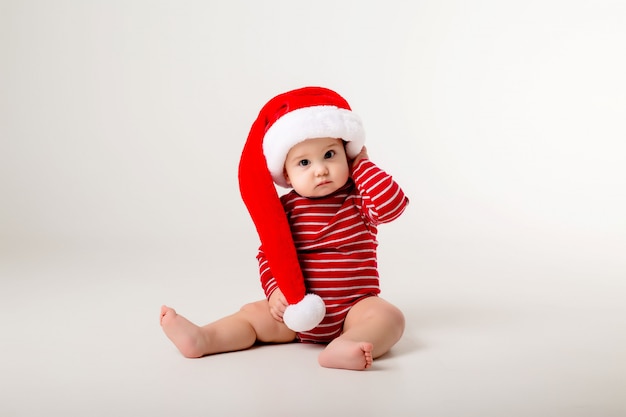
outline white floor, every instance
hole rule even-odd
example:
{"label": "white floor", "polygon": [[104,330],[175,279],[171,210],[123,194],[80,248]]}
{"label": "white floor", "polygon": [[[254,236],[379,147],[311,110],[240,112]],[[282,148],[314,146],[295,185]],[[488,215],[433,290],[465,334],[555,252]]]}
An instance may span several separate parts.
{"label": "white floor", "polygon": [[0,322],[2,327],[0,365],[0,415],[8,417],[56,415],[73,416],[246,416],[384,415],[389,416],[567,416],[619,417],[626,415],[626,313],[622,280],[605,276],[587,281],[590,271],[529,262],[490,264],[480,261],[476,248],[463,264],[457,248],[454,266],[427,248],[416,248],[412,257],[382,252],[383,295],[403,309],[408,323],[405,336],[389,355],[376,361],[371,371],[359,372],[323,369],[315,363],[319,347],[299,344],[261,347],[246,351],[193,360],[183,358],[161,332],[158,322],[159,305],[166,302],[193,321],[203,323],[231,312],[245,302],[260,297],[252,262],[217,262],[211,250],[200,243],[172,244],[168,246],[135,244],[5,248],[1,262]]}

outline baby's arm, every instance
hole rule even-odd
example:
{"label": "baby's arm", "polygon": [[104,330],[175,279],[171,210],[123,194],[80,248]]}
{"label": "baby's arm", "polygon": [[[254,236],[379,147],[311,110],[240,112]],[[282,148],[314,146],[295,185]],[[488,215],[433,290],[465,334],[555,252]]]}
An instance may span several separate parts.
{"label": "baby's arm", "polygon": [[288,304],[282,292],[278,287],[277,283],[272,274],[268,263],[262,248],[260,248],[257,257],[259,264],[260,278],[261,284],[267,299],[268,299],[270,312],[273,318],[279,322],[283,321],[282,317]]}
{"label": "baby's arm", "polygon": [[268,261],[262,247],[261,246],[258,253],[257,258],[259,266],[260,279],[262,287],[267,299],[269,299],[272,293],[278,289],[278,285],[269,267]]}
{"label": "baby's arm", "polygon": [[400,187],[393,179],[392,177],[369,160],[366,152],[365,147],[355,159],[352,166],[352,177],[362,197],[362,211],[367,218],[374,224],[389,222],[394,220],[402,214],[409,201]]}

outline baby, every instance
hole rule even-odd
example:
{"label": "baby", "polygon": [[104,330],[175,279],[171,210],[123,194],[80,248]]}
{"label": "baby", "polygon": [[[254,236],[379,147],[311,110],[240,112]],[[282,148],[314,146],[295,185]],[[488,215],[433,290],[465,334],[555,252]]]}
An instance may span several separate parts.
{"label": "baby", "polygon": [[[355,151],[350,139],[331,135],[299,138],[289,147],[280,170],[269,168],[275,182],[293,189],[280,199],[290,227],[307,292],[317,294],[324,302],[326,311],[321,322],[314,328],[304,331],[292,331],[283,321],[283,315],[289,304],[272,271],[262,244],[257,257],[266,299],[248,304],[235,313],[202,327],[195,325],[166,305],[161,308],[161,325],[166,335],[185,357],[199,357],[212,354],[246,349],[257,343],[287,343],[295,341],[327,344],[317,359],[322,367],[363,370],[371,367],[374,359],[388,352],[403,334],[405,323],[402,311],[379,296],[380,291],[376,255],[378,225],[399,218],[409,201],[393,178],[369,160],[366,148],[362,145]],[[293,91],[308,94],[337,94],[330,90],[312,87]],[[328,133],[337,133],[333,128]]]}

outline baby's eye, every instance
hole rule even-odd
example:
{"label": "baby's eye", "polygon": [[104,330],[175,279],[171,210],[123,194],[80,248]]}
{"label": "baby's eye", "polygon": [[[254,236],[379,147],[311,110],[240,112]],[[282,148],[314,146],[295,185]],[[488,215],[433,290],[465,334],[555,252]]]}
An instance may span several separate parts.
{"label": "baby's eye", "polygon": [[311,161],[304,159],[299,162],[300,167],[301,166],[304,167],[309,165]]}
{"label": "baby's eye", "polygon": [[329,159],[333,157],[335,155],[335,151],[334,150],[330,150],[326,152],[324,156],[325,159]]}

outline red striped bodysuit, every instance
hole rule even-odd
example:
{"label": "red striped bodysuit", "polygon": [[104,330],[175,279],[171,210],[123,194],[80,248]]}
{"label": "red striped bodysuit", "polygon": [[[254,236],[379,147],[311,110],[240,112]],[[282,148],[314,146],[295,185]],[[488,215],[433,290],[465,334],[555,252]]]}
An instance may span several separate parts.
{"label": "red striped bodysuit", "polygon": [[[378,224],[392,221],[401,215],[408,203],[408,199],[393,178],[368,160],[362,160],[353,171],[352,180],[334,193],[326,197],[313,199],[301,197],[293,190],[280,198],[288,218],[308,292],[318,294],[326,303],[326,314],[322,322],[315,328],[307,332],[298,333],[299,341],[327,343],[341,334],[344,320],[350,308],[358,301],[365,297],[374,296],[380,293],[376,253],[377,242],[376,237]],[[261,283],[268,298],[277,287],[261,246],[258,256]]]}

